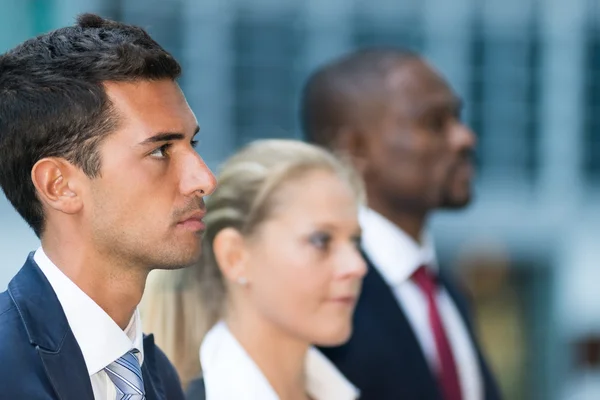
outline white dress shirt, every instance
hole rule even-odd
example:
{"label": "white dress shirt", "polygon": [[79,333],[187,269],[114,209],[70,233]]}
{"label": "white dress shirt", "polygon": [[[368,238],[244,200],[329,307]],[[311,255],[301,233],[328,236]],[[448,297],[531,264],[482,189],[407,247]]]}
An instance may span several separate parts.
{"label": "white dress shirt", "polygon": [[[225,323],[221,321],[214,326],[205,337],[200,348],[200,358],[206,390],[206,400],[279,400],[278,396],[266,378],[255,363],[230,331]],[[359,392],[336,368],[329,360],[316,349],[312,347],[308,351],[305,365],[307,390],[308,395],[315,400],[354,400],[358,398]]]}
{"label": "white dress shirt", "polygon": [[[433,334],[429,323],[427,299],[418,286],[410,278],[420,266],[425,265],[434,270],[438,268],[432,239],[428,234],[423,238],[421,246],[404,232],[380,214],[368,208],[361,208],[359,215],[362,230],[362,244],[364,251],[392,290],[400,306],[404,311],[418,340],[431,369],[435,371],[440,367]],[[441,288],[437,296],[437,304],[453,353],[464,400],[482,400],[484,395],[482,379],[477,354],[464,321],[456,306],[445,289]]]}
{"label": "white dress shirt", "polygon": [[136,310],[127,328],[124,332],[105,311],[98,305],[60,270],[47,256],[41,247],[34,253],[34,260],[45,275],[57,296],[76,340],[82,352],[90,378],[95,400],[114,400],[116,396],[116,387],[103,369],[132,349],[138,349],[137,357],[142,365],[143,359],[143,335],[139,312]]}

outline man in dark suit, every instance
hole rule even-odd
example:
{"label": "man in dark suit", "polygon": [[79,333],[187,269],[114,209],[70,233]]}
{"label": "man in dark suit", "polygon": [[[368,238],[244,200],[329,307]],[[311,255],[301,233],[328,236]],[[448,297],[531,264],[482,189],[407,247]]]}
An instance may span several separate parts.
{"label": "man in dark suit", "polygon": [[460,208],[469,203],[472,173],[471,154],[475,145],[475,135],[460,120],[460,101],[443,78],[417,54],[395,48],[359,50],[326,65],[310,76],[303,93],[301,119],[308,141],[324,146],[349,159],[363,176],[369,204],[360,211],[360,219],[363,230],[362,250],[370,266],[355,313],[353,335],[348,343],[340,347],[321,349],[362,392],[361,399],[372,400],[398,399],[409,400],[497,400],[500,394],[473,334],[473,328],[464,296],[438,268],[431,236],[427,233],[426,222],[432,211],[441,208]]}
{"label": "man in dark suit", "polygon": [[184,398],[177,373],[162,352],[155,346],[152,336],[143,336],[138,308],[148,273],[154,268],[171,269],[189,266],[199,258],[204,209],[203,197],[214,191],[215,179],[193,147],[198,124],[176,82],[181,66],[142,29],[87,14],[80,17],[77,24],[32,39],[0,56],[0,184],[7,198],[39,237],[42,246],[32,253],[0,298],[0,397],[10,399],[112,400],[117,399],[179,400]]}

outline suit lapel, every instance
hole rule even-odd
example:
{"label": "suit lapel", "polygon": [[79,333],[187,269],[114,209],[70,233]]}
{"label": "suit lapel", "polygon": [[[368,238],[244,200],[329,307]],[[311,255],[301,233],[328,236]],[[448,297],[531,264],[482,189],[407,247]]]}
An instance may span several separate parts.
{"label": "suit lapel", "polygon": [[76,358],[75,354],[81,353],[76,341],[71,332],[65,338],[65,343],[59,352],[52,352],[38,347],[38,352],[41,358],[48,376],[57,394],[59,399],[64,400],[94,399],[90,378],[82,355]]}
{"label": "suit lapel", "polygon": [[473,327],[471,315],[471,311],[469,307],[469,303],[465,297],[458,288],[455,287],[454,283],[450,277],[442,270],[439,274],[439,280],[441,285],[447,292],[452,300],[455,304],[460,313],[462,318],[466,325],[470,334],[472,335]]}
{"label": "suit lapel", "polygon": [[423,399],[441,399],[437,384],[422,349],[403,308],[399,305],[391,287],[387,284],[382,276],[367,256],[363,254],[368,266],[368,273],[364,280],[362,297],[365,297],[363,301],[369,308],[363,312],[375,313],[383,330],[389,338],[390,352],[397,355],[403,365],[410,365],[409,375],[397,377],[399,381],[406,379],[415,380],[406,384],[413,386],[420,381],[421,395]]}
{"label": "suit lapel", "polygon": [[142,365],[142,371],[146,396],[146,400],[166,400],[166,397],[158,375],[156,370],[155,347],[153,335],[148,335],[144,337],[144,361]]}
{"label": "suit lapel", "polygon": [[367,258],[368,271],[363,284],[363,294],[366,299],[366,303],[372,304],[376,304],[379,309],[378,316],[381,321],[394,336],[406,338],[416,342],[416,337],[411,329],[407,329],[410,325],[404,311],[396,299],[392,289],[387,284],[379,272]]}
{"label": "suit lapel", "polygon": [[32,252],[23,267],[10,283],[8,291],[18,310],[31,344],[39,354],[47,375],[55,390],[59,400],[94,400],[90,379],[82,353],[69,326],[68,322],[58,299],[50,284],[33,260]]}
{"label": "suit lapel", "polygon": [[462,293],[466,293],[466,291],[460,291],[453,283],[451,278],[440,272],[440,281],[457,307],[467,328],[471,342],[475,349],[483,383],[485,394],[484,396],[486,400],[493,400],[500,399],[500,392],[496,381],[483,355],[482,350],[477,339],[474,331],[473,322],[469,301]]}
{"label": "suit lapel", "polygon": [[146,400],[160,400],[164,399],[164,395],[159,394],[155,385],[152,375],[146,365],[145,359],[142,368],[142,373],[146,395]]}

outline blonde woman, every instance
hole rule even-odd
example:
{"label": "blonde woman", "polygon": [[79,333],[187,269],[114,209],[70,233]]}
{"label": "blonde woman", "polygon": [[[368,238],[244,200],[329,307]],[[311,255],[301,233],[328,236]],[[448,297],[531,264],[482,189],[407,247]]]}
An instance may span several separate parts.
{"label": "blonde woman", "polygon": [[208,313],[203,298],[197,269],[192,267],[178,270],[156,270],[151,272],[148,277],[144,294],[140,307],[144,332],[152,333],[156,344],[162,349],[174,366],[179,376],[184,390],[188,387],[190,381],[198,376],[201,371],[198,355],[198,349],[205,334],[218,319],[216,313]]}
{"label": "blonde woman", "polygon": [[[362,192],[359,181],[351,171],[325,150],[298,141],[264,140],[247,146],[225,163],[219,177],[219,186],[208,201],[202,260],[192,274],[201,284],[197,293],[203,300],[198,303],[206,326],[214,324],[203,340],[200,350],[205,395],[208,400],[307,400],[349,400],[358,398],[357,390],[313,345],[339,345],[350,337],[352,315],[366,267],[357,247],[361,235],[357,215]],[[204,399],[204,393],[190,393],[188,399]],[[170,323],[168,329],[178,329],[178,323]],[[194,279],[187,276],[186,281],[189,286]]]}

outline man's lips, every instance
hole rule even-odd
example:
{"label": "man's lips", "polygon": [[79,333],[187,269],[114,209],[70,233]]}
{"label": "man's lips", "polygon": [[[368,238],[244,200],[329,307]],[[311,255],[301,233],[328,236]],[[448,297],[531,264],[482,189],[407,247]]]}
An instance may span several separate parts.
{"label": "man's lips", "polygon": [[205,228],[205,224],[202,219],[205,215],[205,211],[198,210],[196,212],[189,214],[181,219],[177,224],[179,226],[189,230],[198,231],[203,231]]}

